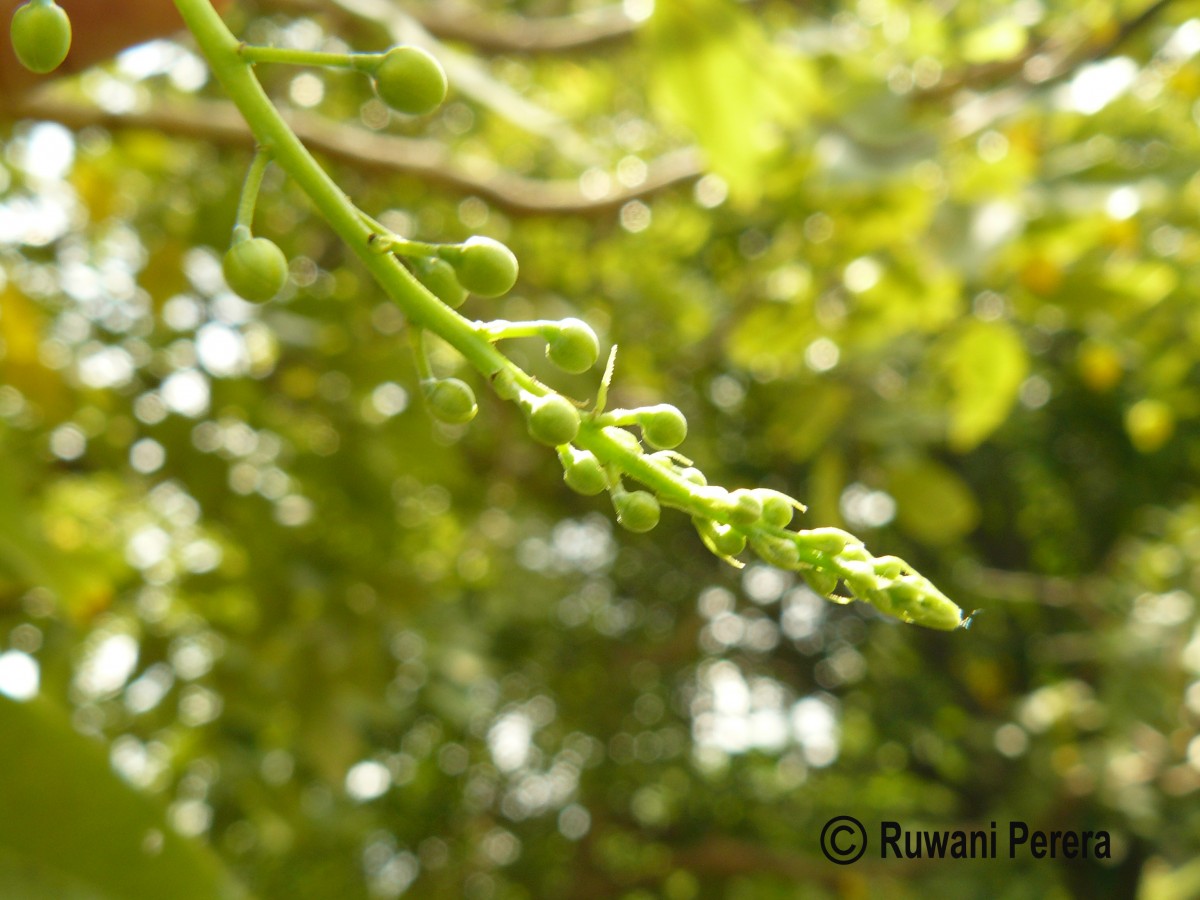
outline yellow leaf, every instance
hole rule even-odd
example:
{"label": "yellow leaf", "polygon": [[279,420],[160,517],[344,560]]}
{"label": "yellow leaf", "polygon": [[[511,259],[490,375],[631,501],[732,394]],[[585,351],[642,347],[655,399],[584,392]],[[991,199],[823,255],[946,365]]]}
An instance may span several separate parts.
{"label": "yellow leaf", "polygon": [[903,464],[889,471],[888,488],[897,503],[897,524],[913,537],[927,544],[936,545],[952,542],[973,530],[979,524],[980,512],[977,502],[965,482],[955,472],[940,464],[928,459]]}
{"label": "yellow leaf", "polygon": [[665,0],[656,5],[654,15],[644,32],[653,64],[652,99],[663,114],[692,132],[705,152],[710,167],[728,182],[732,193],[749,202],[759,195],[759,163],[776,148],[779,129],[798,123],[815,95],[815,81],[806,61],[773,45],[758,22],[730,0]]}
{"label": "yellow leaf", "polygon": [[1004,422],[1017,398],[1019,389],[1028,372],[1029,362],[1024,346],[1015,329],[1007,323],[970,320],[951,336],[943,357],[951,393],[949,408],[948,438],[951,448],[960,453],[970,451]]}

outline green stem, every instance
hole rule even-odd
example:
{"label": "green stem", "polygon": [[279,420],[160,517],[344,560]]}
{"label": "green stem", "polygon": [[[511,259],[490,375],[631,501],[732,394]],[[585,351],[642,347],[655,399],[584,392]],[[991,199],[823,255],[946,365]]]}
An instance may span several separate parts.
{"label": "green stem", "polygon": [[437,257],[441,248],[460,245],[454,244],[437,244],[411,240],[394,233],[364,211],[358,211],[363,220],[374,231],[371,241],[373,251],[379,253],[393,253],[405,257],[428,258]]}
{"label": "green stem", "polygon": [[424,333],[421,329],[413,328],[410,332],[410,341],[414,357],[415,366],[420,380],[424,382],[433,379],[432,369],[424,343]]}
{"label": "green stem", "polygon": [[250,63],[269,63],[334,68],[346,68],[364,72],[372,72],[383,59],[384,53],[337,53],[239,44],[239,54]]}
{"label": "green stem", "polygon": [[261,146],[256,148],[254,157],[247,172],[240,197],[233,234],[233,243],[249,239],[253,231],[252,224],[257,201],[265,171],[271,159],[271,153],[265,148]]}
{"label": "green stem", "polygon": [[484,323],[478,323],[477,331],[491,341],[495,341],[526,337],[540,337],[545,336],[548,330],[553,330],[559,328],[559,323],[552,320],[537,320],[521,322],[513,322],[505,320],[494,320]]}
{"label": "green stem", "polygon": [[[508,399],[519,401],[522,395],[550,396],[553,392],[511,362],[493,346],[486,332],[454,311],[421,286],[394,254],[437,255],[449,245],[434,245],[397,238],[356,207],[313,158],[281,116],[253,74],[253,59],[318,60],[299,52],[263,53],[240,44],[207,0],[173,0],[216,77],[249,126],[263,153],[268,153],[307,196],[332,229],[353,250],[382,289],[408,316],[418,354],[418,370],[424,380],[431,375],[421,352],[420,331],[429,329],[452,345]],[[872,559],[860,545],[838,553],[826,551],[822,535],[788,531],[761,523],[737,528],[749,538],[788,540],[797,547],[799,563],[837,574],[852,584],[855,594],[891,615],[937,628],[951,629],[962,626],[960,609],[917,574],[881,580],[871,572]],[[722,524],[730,524],[730,507],[720,489],[702,487],[683,478],[671,467],[612,435],[604,422],[584,418],[574,444],[591,452],[607,466],[638,481],[655,493],[661,503]],[[603,410],[614,359],[611,355],[596,405]],[[392,242],[392,252],[380,252],[379,239]]]}
{"label": "green stem", "polygon": [[432,331],[457,348],[472,366],[489,377],[508,369],[525,389],[544,395],[548,390],[511,363],[485,339],[475,333],[472,324],[426,292],[393,255],[373,252],[368,244],[372,231],[351,201],[318,164],[283,119],[255,77],[250,63],[239,51],[241,45],[225,25],[208,0],[175,0],[176,6],[222,87],[242,114],[259,144],[271,152],[273,159],[304,192],[330,226],[355,253],[390,298],[401,307],[414,325]]}
{"label": "green stem", "polygon": [[405,257],[417,257],[426,258],[439,256],[440,248],[457,245],[436,244],[405,239],[390,233],[386,238],[389,242],[389,248],[392,252]]}

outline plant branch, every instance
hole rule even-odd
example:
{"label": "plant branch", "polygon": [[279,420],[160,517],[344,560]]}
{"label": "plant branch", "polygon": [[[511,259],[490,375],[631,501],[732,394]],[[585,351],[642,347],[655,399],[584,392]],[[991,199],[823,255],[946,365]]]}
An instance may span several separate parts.
{"label": "plant branch", "polygon": [[[521,53],[535,54],[572,52],[602,46],[630,38],[641,24],[629,17],[620,3],[560,16],[527,17],[509,13],[491,14],[459,2],[444,2],[415,5],[407,13],[438,39],[461,42],[484,54]],[[331,5],[325,0],[268,0],[264,5],[284,12],[309,14],[329,10]]]}
{"label": "plant branch", "polygon": [[[1155,0],[1138,14],[1111,27],[1103,29],[1068,47],[1061,39],[1051,38],[1043,39],[1031,38],[1023,49],[1010,59],[968,66],[944,77],[935,85],[918,91],[916,96],[921,99],[941,98],[963,89],[978,89],[997,84],[1016,75],[1021,75],[1020,81],[1030,86],[1042,86],[1069,78],[1082,66],[1109,57],[1141,29],[1153,21],[1173,0]],[[1041,55],[1045,62],[1036,78],[1027,68],[1032,60]]]}
{"label": "plant branch", "polygon": [[413,7],[410,14],[432,33],[443,39],[463,42],[484,53],[553,53],[588,49],[630,37],[640,24],[628,16],[620,3],[559,17],[530,18],[509,14],[484,16],[460,3],[438,3]]}
{"label": "plant branch", "polygon": [[[990,82],[1020,73],[1022,77],[1014,84],[1005,85],[964,105],[953,117],[952,128],[959,137],[966,136],[987,127],[996,120],[1018,109],[1033,95],[1071,78],[1084,66],[1109,57],[1168,7],[1173,0],[1153,0],[1140,13],[1069,48],[1058,46],[1053,41],[1033,42],[1012,60],[969,69],[958,76],[919,94],[917,99],[935,99],[960,90],[976,88],[983,82]],[[1044,60],[1037,68],[1032,65],[1040,56]]]}
{"label": "plant branch", "polygon": [[[653,512],[657,522],[658,501],[706,522],[734,528],[767,562],[798,571],[834,601],[839,580],[844,581],[856,597],[903,621],[945,630],[957,629],[963,625],[961,610],[923,577],[895,558],[874,558],[854,536],[836,529],[788,530],[765,514],[763,504],[749,491],[730,492],[689,479],[671,462],[645,453],[638,437],[595,416],[581,416],[569,400],[537,381],[500,353],[480,330],[424,288],[393,253],[379,252],[374,246],[379,236],[371,223],[319,165],[270,100],[253,73],[253,66],[239,51],[240,43],[228,30],[208,0],[174,0],[214,74],[249,125],[257,142],[304,192],[326,222],[352,250],[387,295],[403,310],[413,328],[431,330],[461,353],[468,363],[489,380],[502,398],[518,402],[528,415],[531,434],[545,443],[572,444],[592,452],[602,464],[641,483],[654,493]],[[641,422],[644,437],[650,442],[647,421]]]}
{"label": "plant branch", "polygon": [[[318,113],[294,110],[282,112],[285,122],[308,147],[324,156],[366,171],[409,173],[446,188],[481,197],[511,215],[609,215],[631,200],[644,198],[693,181],[703,174],[699,152],[692,148],[671,151],[648,163],[646,178],[637,187],[616,189],[597,197],[584,194],[577,179],[537,179],[513,173],[484,160],[456,160],[440,142],[377,133],[363,127],[333,122]],[[175,98],[129,112],[113,112],[51,92],[13,98],[0,98],[0,116],[55,121],[74,129],[97,125],[112,130],[147,128],[166,134],[203,139],[225,145],[252,146],[255,138],[236,108],[231,103],[193,98]]]}

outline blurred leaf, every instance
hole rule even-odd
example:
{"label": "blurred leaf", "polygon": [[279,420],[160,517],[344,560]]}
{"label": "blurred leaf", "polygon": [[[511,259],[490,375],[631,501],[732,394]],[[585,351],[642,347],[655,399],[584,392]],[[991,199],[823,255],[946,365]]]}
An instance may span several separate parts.
{"label": "blurred leaf", "polygon": [[712,169],[726,179],[733,193],[750,203],[761,193],[760,163],[778,144],[777,130],[803,121],[816,85],[801,57],[786,55],[773,45],[759,24],[730,0],[673,0],[658,4],[645,32],[653,65],[651,96],[663,114],[690,130],[702,146]]}
{"label": "blurred leaf", "polygon": [[953,542],[973,530],[980,521],[980,509],[966,483],[950,469],[932,460],[926,459],[899,465],[889,471],[887,485],[897,504],[897,521],[899,526],[915,538],[927,544],[938,545]]}
{"label": "blurred leaf", "polygon": [[46,321],[45,313],[24,293],[10,285],[0,290],[0,340],[4,349],[0,372],[3,376],[3,383],[13,386],[39,405],[49,415],[56,418],[63,416],[70,405],[59,374],[47,368],[40,359],[40,346]]}
{"label": "blurred leaf", "polygon": [[1013,19],[1007,18],[992,23],[969,34],[964,41],[962,53],[965,60],[975,63],[985,63],[1010,59],[1018,55],[1025,47],[1027,40],[1026,28]]}
{"label": "blurred leaf", "polygon": [[972,319],[951,335],[942,355],[951,390],[948,431],[949,444],[956,452],[965,453],[978,445],[1004,421],[1017,398],[1019,389],[1028,371],[1028,358],[1020,337],[1012,326],[1002,322],[985,322]]}
{"label": "blurred leaf", "polygon": [[20,883],[30,900],[77,896],[113,900],[159,897],[204,900],[247,897],[208,849],[176,834],[166,823],[158,805],[120,780],[109,767],[104,745],[77,734],[61,711],[42,698],[19,704],[0,695],[0,800],[0,851],[0,885]]}
{"label": "blurred leaf", "polygon": [[1151,453],[1161,448],[1173,436],[1175,429],[1175,414],[1171,407],[1161,400],[1150,398],[1140,400],[1127,410],[1124,418],[1126,431],[1137,450],[1142,453]]}

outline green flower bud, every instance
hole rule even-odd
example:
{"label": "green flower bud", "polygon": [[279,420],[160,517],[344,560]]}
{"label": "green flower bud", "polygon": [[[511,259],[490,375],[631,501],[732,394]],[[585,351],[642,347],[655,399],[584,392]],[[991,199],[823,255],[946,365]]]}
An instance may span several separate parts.
{"label": "green flower bud", "polygon": [[689,467],[682,469],[679,473],[680,477],[689,482],[701,486],[707,486],[707,479],[703,472],[697,468],[693,467]]}
{"label": "green flower bud", "polygon": [[577,318],[567,318],[558,323],[547,337],[546,356],[557,367],[569,373],[582,373],[593,367],[598,357],[599,349],[597,337],[589,325]]}
{"label": "green flower bud", "polygon": [[650,446],[656,449],[673,449],[683,442],[687,434],[687,422],[682,413],[674,406],[667,404],[659,404],[637,411],[637,419],[642,429],[643,437]]}
{"label": "green flower bud", "polygon": [[11,22],[11,42],[17,58],[26,69],[39,74],[49,73],[60,66],[67,56],[71,44],[72,32],[69,17],[63,9],[51,2],[40,2],[36,0],[20,6],[13,15]]}
{"label": "green flower bud", "polygon": [[496,297],[507,293],[515,284],[518,273],[518,262],[511,250],[503,244],[488,237],[476,236],[459,245],[450,245],[439,248],[438,254],[453,267],[460,285],[469,291],[484,297]]}
{"label": "green flower bud", "polygon": [[840,562],[843,570],[842,578],[855,596],[870,602],[871,595],[880,590],[884,582],[875,574],[873,563],[865,561],[847,561],[843,558]]}
{"label": "green flower bud", "polygon": [[422,382],[422,389],[431,414],[439,420],[448,424],[463,424],[473,420],[478,410],[474,393],[468,384],[456,378],[432,379]]}
{"label": "green flower bud", "polygon": [[380,97],[389,107],[410,115],[425,115],[437,109],[445,98],[447,91],[446,75],[440,63],[426,51],[414,46],[399,46],[388,51],[374,72],[376,90]]}
{"label": "green flower bud", "polygon": [[436,258],[419,258],[410,259],[414,276],[433,294],[449,307],[456,309],[462,305],[468,293],[459,283],[453,267],[444,260]]}
{"label": "green flower bud", "polygon": [[894,556],[876,557],[874,564],[874,568],[875,574],[884,579],[895,579],[909,571],[909,567],[900,559]]}
{"label": "green flower bud", "polygon": [[814,593],[827,598],[834,594],[840,580],[837,575],[824,570],[814,569],[802,569],[799,574]]}
{"label": "green flower bud", "polygon": [[751,545],[755,552],[766,562],[781,569],[790,570],[795,570],[799,567],[800,559],[799,549],[793,540],[769,535],[756,534],[750,537]]}
{"label": "green flower bud", "polygon": [[234,243],[224,255],[222,268],[225,279],[230,289],[247,301],[259,303],[269,300],[279,293],[286,282],[288,274],[288,264],[285,256],[278,246],[267,238],[256,237]]}
{"label": "green flower bud", "polygon": [[657,498],[652,494],[643,490],[637,490],[630,492],[621,490],[613,492],[612,499],[619,523],[628,530],[637,533],[647,532],[653,529],[660,520],[661,508]]}
{"label": "green flower bud", "polygon": [[798,531],[801,540],[806,546],[830,555],[840,555],[851,545],[861,546],[861,542],[851,534],[840,529],[828,527]]}
{"label": "green flower bud", "polygon": [[737,489],[730,493],[729,498],[731,502],[729,513],[730,518],[734,524],[746,526],[755,524],[762,517],[763,509],[761,501],[754,491],[743,489]]}
{"label": "green flower bud", "polygon": [[731,526],[719,523],[698,516],[693,518],[693,522],[702,540],[711,552],[722,558],[734,558],[744,551],[747,542],[744,534]]}
{"label": "green flower bud", "polygon": [[544,444],[555,446],[569,443],[575,439],[580,427],[580,415],[578,410],[570,401],[558,394],[552,394],[542,397],[527,395],[525,402],[528,431],[534,439]]}
{"label": "green flower bud", "polygon": [[928,580],[918,575],[906,575],[899,578],[885,588],[877,591],[870,599],[882,612],[896,617],[908,623],[941,630],[955,630],[963,625],[964,619],[961,609],[933,586]]}
{"label": "green flower bud", "polygon": [[764,523],[770,526],[778,528],[786,528],[792,521],[795,509],[791,498],[777,491],[766,489],[758,489],[754,492],[762,504],[762,518]]}
{"label": "green flower bud", "polygon": [[593,496],[601,493],[608,488],[608,477],[597,457],[589,451],[568,448],[564,465],[564,480],[571,489],[586,496]]}

